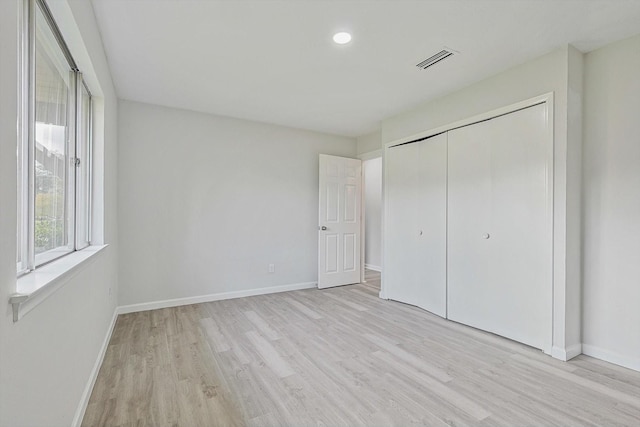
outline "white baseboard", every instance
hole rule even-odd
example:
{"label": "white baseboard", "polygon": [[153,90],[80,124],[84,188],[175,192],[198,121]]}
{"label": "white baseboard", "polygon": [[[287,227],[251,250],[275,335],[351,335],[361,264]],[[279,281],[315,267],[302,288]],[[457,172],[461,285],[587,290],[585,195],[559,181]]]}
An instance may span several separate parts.
{"label": "white baseboard", "polygon": [[377,272],[381,272],[381,267],[379,266],[374,265],[365,263],[365,269],[369,269]]}
{"label": "white baseboard", "polygon": [[640,371],[640,357],[636,357],[624,355],[592,345],[583,344],[583,354],[599,359],[627,368],[637,371]]}
{"label": "white baseboard", "polygon": [[118,314],[118,309],[116,306],[110,325],[95,363],[75,414],[72,423],[72,427],[80,427],[90,399],[98,374],[103,362],[107,349],[110,340],[114,329]]}
{"label": "white baseboard", "polygon": [[124,314],[143,311],[187,305],[222,300],[261,295],[275,293],[314,288],[317,286],[317,282],[300,283],[239,291],[226,292],[199,296],[181,298],[128,305],[118,307],[118,314]]}
{"label": "white baseboard", "polygon": [[567,361],[583,353],[583,346],[579,343],[566,348],[556,347],[557,346],[552,347],[551,354],[552,357],[563,361]]}

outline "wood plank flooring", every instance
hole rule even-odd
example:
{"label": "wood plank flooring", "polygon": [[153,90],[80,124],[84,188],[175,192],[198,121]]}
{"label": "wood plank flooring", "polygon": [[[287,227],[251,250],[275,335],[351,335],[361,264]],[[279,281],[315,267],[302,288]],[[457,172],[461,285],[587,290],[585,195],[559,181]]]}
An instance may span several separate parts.
{"label": "wood plank flooring", "polygon": [[128,314],[119,317],[83,421],[82,426],[354,426],[358,425],[387,426],[425,425],[432,426],[640,426],[640,373],[583,356],[564,364],[532,348],[443,319],[415,307],[378,298],[379,276],[368,270],[367,283],[323,290],[304,290]]}
{"label": "wood plank flooring", "polygon": [[373,270],[365,269],[365,280],[363,284],[373,288],[374,289],[375,289],[379,292],[381,288],[381,273]]}

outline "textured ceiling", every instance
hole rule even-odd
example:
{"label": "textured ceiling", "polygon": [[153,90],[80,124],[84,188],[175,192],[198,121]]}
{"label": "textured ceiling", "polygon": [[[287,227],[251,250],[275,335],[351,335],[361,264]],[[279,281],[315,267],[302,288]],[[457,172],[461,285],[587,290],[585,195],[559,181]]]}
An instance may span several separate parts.
{"label": "textured ceiling", "polygon": [[[570,43],[585,52],[640,32],[640,0],[434,0],[430,1],[268,0],[92,0],[119,98],[350,136],[357,136],[376,130],[380,120]],[[461,53],[424,71],[414,66],[446,46]],[[338,31],[350,31],[354,38],[350,44],[341,46],[332,43],[332,35]]]}

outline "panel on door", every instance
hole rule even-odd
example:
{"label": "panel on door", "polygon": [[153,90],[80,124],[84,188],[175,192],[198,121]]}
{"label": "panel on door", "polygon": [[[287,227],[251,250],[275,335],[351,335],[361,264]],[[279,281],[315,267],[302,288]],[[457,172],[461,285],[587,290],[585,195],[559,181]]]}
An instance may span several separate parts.
{"label": "panel on door", "polygon": [[448,319],[492,332],[541,349],[550,347],[552,311],[552,246],[551,211],[548,180],[549,156],[549,144],[545,105],[541,104],[483,122],[451,131],[448,137]]}
{"label": "panel on door", "polygon": [[323,288],[360,282],[360,255],[361,199],[361,160],[327,155],[320,155],[319,162],[319,234],[318,267],[318,287]]}
{"label": "panel on door", "polygon": [[387,216],[385,222],[385,244],[384,285],[387,298],[418,306],[443,317],[446,315],[446,197],[447,137],[445,133],[423,141],[392,147],[387,152],[386,166],[387,168],[385,194],[387,209]]}

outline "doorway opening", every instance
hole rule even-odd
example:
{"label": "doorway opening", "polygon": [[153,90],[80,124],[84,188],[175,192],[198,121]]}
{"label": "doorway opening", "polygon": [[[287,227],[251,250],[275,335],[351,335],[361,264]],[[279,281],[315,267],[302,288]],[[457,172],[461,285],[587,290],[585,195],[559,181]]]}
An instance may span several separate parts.
{"label": "doorway opening", "polygon": [[379,292],[381,285],[382,257],[382,161],[381,154],[376,153],[376,157],[371,157],[363,158],[362,164],[363,184],[364,189],[363,194],[363,241],[362,247],[363,283],[374,288]]}

